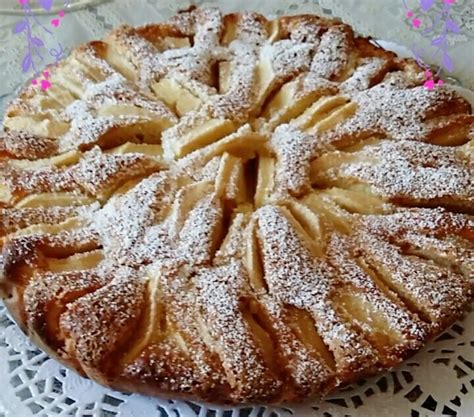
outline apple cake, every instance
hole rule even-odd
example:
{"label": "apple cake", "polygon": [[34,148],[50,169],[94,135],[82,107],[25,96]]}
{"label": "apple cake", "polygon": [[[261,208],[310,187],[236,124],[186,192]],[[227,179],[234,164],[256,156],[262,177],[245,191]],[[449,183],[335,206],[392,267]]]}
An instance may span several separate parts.
{"label": "apple cake", "polygon": [[83,375],[118,390],[226,403],[299,401],[326,394],[341,385],[393,367],[418,350],[469,309],[473,297],[474,243],[474,120],[469,103],[449,87],[424,88],[424,72],[414,60],[402,58],[357,35],[347,24],[309,14],[268,20],[257,12],[222,14],[216,9],[190,8],[163,23],[138,27],[120,26],[104,39],[80,46],[50,70],[51,87],[44,91],[33,85],[26,86],[6,109],[0,148],[1,293],[12,316],[31,339],[54,358]]}

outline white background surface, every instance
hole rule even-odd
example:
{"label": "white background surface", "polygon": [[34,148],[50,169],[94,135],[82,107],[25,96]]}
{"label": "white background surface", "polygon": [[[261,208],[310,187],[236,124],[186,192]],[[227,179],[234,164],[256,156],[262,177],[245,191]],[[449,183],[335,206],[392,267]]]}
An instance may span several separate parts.
{"label": "white background surface", "polygon": [[[376,417],[443,416],[448,407],[460,417],[474,417],[474,373],[471,367],[474,362],[474,313],[447,332],[444,340],[434,341],[420,353],[393,371],[341,392],[322,402],[300,406],[222,408],[169,400],[147,398],[137,395],[127,395],[108,390],[67,370],[36,349],[9,319],[4,307],[0,303],[0,417],[60,416],[181,417],[262,417],[287,416],[308,417],[331,416]],[[416,35],[405,20],[400,0],[291,1],[253,0],[223,2],[196,2],[211,5],[217,4],[225,11],[244,9],[253,9],[271,15],[307,12],[339,16],[356,28],[359,33],[409,46]],[[112,27],[125,22],[137,24],[164,19],[189,3],[179,0],[134,0],[124,1],[120,0],[86,7],[66,14],[63,25],[54,32],[55,36],[44,40],[53,46],[59,41],[68,47],[93,38],[99,38]],[[26,40],[12,34],[13,25],[20,17],[14,14],[16,0],[0,0],[0,66],[2,77],[0,96],[4,103],[21,83],[32,74],[21,74],[20,64]],[[459,0],[453,9],[463,34],[452,41],[450,52],[454,59],[456,69],[454,76],[468,86],[474,88],[474,43],[474,0]],[[426,408],[426,401],[431,395],[437,406],[433,411]],[[41,16],[47,23],[51,16]],[[469,95],[474,103],[474,93]]]}

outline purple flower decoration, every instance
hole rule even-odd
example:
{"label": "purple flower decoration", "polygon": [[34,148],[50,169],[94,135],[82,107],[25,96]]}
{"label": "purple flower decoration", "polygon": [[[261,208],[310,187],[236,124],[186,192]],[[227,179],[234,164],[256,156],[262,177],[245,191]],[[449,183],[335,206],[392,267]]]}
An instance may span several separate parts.
{"label": "purple flower decoration", "polygon": [[[425,71],[426,80],[424,84],[425,88],[432,89],[443,84],[443,80],[434,81],[439,75],[442,68],[451,74],[454,70],[454,63],[448,52],[448,35],[461,33],[460,28],[451,16],[450,9],[456,0],[443,0],[443,5],[441,11],[434,11],[435,0],[419,0],[419,4],[423,13],[434,13],[435,15],[430,19],[431,23],[420,33],[426,38],[431,37],[430,45],[431,49],[431,54],[421,48],[415,44],[412,46],[412,50],[419,65],[429,71]],[[415,16],[414,12],[407,7],[406,0],[401,0],[405,11],[405,15],[410,21],[413,27],[417,29],[421,26],[422,22],[420,18]],[[428,59],[428,56],[431,60],[439,63],[439,68],[434,74],[429,70],[430,66],[424,62],[424,58]],[[441,30],[435,31],[436,27]]]}
{"label": "purple flower decoration", "polygon": [[420,0],[420,4],[422,8],[425,12],[429,10],[433,4],[434,2],[434,0]]}
{"label": "purple flower decoration", "polygon": [[[48,80],[49,74],[48,70],[41,73],[38,69],[39,65],[43,66],[46,63],[43,54],[46,52],[50,57],[54,59],[54,63],[58,62],[64,55],[64,50],[60,43],[57,47],[46,50],[43,36],[52,36],[52,31],[44,25],[33,12],[29,0],[17,0],[23,9],[24,17],[14,25],[13,32],[17,35],[25,36],[27,43],[27,47],[21,63],[21,67],[23,72],[33,71],[35,75],[32,84],[40,87],[43,91],[51,87],[51,82]],[[38,0],[38,4],[46,11],[51,11],[53,4],[53,0]],[[52,19],[50,24],[58,28],[60,20],[66,15],[63,9],[58,14],[58,18]],[[71,0],[65,0],[62,6],[68,7]],[[38,31],[41,36],[38,36]]]}
{"label": "purple flower decoration", "polygon": [[43,9],[47,11],[50,11],[52,7],[53,3],[53,0],[38,0],[38,2]]}
{"label": "purple flower decoration", "polygon": [[14,33],[17,34],[23,32],[27,27],[27,22],[24,20],[20,20],[22,21],[17,22],[13,30]]}
{"label": "purple flower decoration", "polygon": [[458,25],[451,19],[447,19],[445,23],[446,28],[450,31],[454,33],[460,33],[460,29]]}
{"label": "purple flower decoration", "polygon": [[445,52],[443,56],[443,65],[446,70],[451,73],[454,71],[454,66],[451,58],[447,52]]}

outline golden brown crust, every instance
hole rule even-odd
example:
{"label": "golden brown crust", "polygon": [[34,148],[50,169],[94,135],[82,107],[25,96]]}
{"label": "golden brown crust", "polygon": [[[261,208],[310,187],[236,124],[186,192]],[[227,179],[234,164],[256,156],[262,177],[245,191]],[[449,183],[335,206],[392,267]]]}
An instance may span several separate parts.
{"label": "golden brown crust", "polygon": [[339,386],[392,367],[409,357],[463,314],[472,302],[474,265],[473,123],[470,104],[447,87],[428,90],[423,87],[423,72],[414,60],[401,58],[360,36],[344,23],[311,15],[289,16],[270,21],[258,13],[235,13],[222,16],[218,10],[191,7],[164,23],[115,29],[106,39],[82,45],[50,70],[52,87],[46,91],[26,86],[7,109],[3,123],[7,133],[0,141],[0,213],[1,262],[0,293],[15,320],[36,344],[67,366],[107,386],[132,392],[227,403],[300,401],[328,393]]}

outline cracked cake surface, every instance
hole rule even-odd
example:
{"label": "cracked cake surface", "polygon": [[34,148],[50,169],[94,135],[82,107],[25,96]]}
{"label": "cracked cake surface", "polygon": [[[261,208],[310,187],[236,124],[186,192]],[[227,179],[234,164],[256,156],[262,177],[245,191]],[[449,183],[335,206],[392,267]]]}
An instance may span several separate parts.
{"label": "cracked cake surface", "polygon": [[254,11],[223,15],[218,9],[189,8],[165,22],[138,27],[120,26],[104,39],[79,46],[67,58],[50,68],[51,87],[44,91],[32,85],[24,87],[5,112],[0,148],[0,231],[1,259],[0,294],[16,322],[37,345],[67,366],[100,383],[119,390],[226,403],[280,403],[325,395],[339,386],[395,366],[449,326],[470,307],[473,295],[474,257],[473,118],[470,104],[447,85],[429,91],[423,85],[423,71],[413,60],[402,58],[357,35],[345,23],[312,15],[290,16],[269,20]]}

